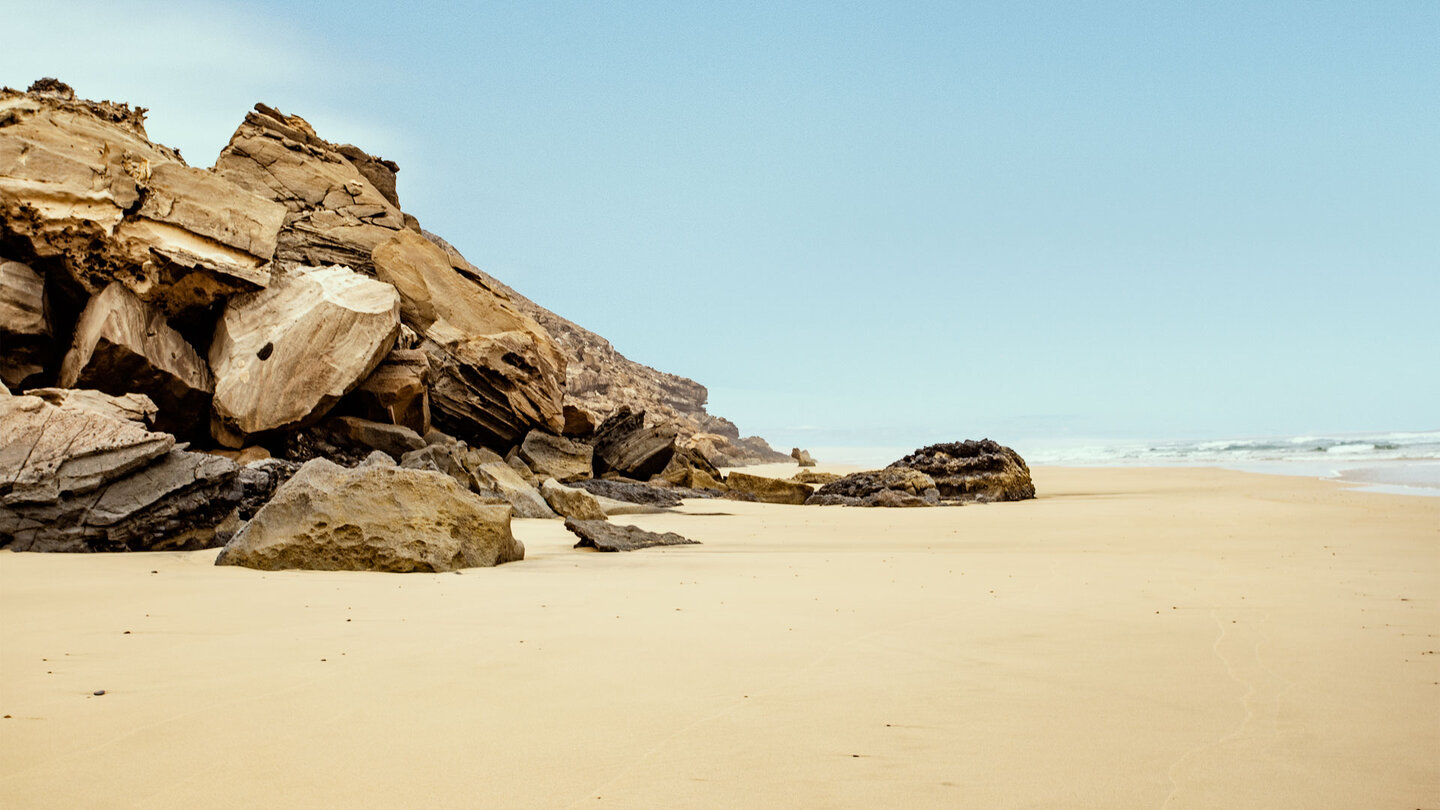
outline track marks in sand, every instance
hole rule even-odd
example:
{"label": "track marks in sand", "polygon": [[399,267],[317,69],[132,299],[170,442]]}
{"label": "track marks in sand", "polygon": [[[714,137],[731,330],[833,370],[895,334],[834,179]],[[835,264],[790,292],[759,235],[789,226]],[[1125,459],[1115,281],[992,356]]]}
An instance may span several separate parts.
{"label": "track marks in sand", "polygon": [[1210,806],[1206,800],[1192,805],[1186,801],[1186,785],[1202,780],[1204,775],[1232,773],[1245,768],[1264,767],[1268,753],[1284,733],[1279,720],[1283,696],[1295,684],[1266,665],[1262,653],[1269,613],[1256,617],[1252,611],[1210,607],[1209,614],[1217,629],[1217,635],[1211,646],[1212,652],[1224,667],[1228,677],[1243,691],[1239,699],[1242,718],[1233,730],[1217,739],[1202,743],[1184,752],[1166,769],[1171,788],[1160,809]]}

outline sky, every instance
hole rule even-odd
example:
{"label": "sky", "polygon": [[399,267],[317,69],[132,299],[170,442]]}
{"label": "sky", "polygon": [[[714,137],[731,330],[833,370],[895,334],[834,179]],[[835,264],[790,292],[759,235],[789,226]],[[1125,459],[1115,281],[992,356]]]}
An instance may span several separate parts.
{"label": "sky", "polygon": [[0,84],[23,88],[40,76],[58,76],[82,95],[147,106],[151,139],[178,147],[191,165],[209,166],[255,101],[307,118],[323,136],[398,161],[401,205],[479,265],[537,302],[606,337],[627,357],[706,384],[712,410],[778,446],[901,445],[972,438],[1186,438],[1440,429],[1440,2],[1317,2],[575,3],[167,2],[1,2]]}

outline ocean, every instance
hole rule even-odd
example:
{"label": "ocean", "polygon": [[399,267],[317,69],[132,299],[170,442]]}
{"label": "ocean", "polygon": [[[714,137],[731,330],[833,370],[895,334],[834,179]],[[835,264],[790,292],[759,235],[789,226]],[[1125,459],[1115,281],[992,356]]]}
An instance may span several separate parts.
{"label": "ocean", "polygon": [[[1422,431],[1191,440],[1117,440],[1051,439],[1006,441],[1004,436],[991,437],[1016,449],[1031,466],[1213,466],[1253,472],[1307,476],[1352,482],[1364,490],[1423,496],[1440,496],[1440,431]],[[881,467],[916,449],[911,447],[811,447],[812,454],[821,461]]]}

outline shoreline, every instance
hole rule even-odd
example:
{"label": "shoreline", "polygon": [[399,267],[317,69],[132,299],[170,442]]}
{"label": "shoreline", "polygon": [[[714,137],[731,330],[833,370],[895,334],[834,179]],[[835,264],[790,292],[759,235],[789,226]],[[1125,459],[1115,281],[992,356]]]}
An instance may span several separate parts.
{"label": "shoreline", "polygon": [[1429,652],[1440,633],[1440,501],[1359,492],[1337,482],[1199,468],[1035,468],[1038,500],[950,508],[867,509],[688,500],[676,513],[626,516],[621,522],[687,535],[703,544],[620,554],[580,552],[558,521],[515,520],[526,560],[454,575],[255,571],[212,566],[215,551],[72,555],[0,552],[0,715],[0,803],[18,807],[399,806],[871,806],[1276,807],[1423,806],[1440,776],[1440,659]]}

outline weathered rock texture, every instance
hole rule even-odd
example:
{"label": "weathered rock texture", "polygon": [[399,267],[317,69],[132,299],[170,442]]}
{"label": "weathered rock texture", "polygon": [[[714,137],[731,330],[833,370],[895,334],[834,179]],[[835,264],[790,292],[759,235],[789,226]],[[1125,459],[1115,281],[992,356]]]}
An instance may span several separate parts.
{"label": "weathered rock texture", "polygon": [[213,427],[215,438],[230,447],[242,447],[247,437],[312,423],[368,376],[391,349],[399,331],[399,299],[394,288],[341,267],[303,268],[277,275],[265,291],[232,297],[216,327],[208,356],[216,378]]}
{"label": "weathered rock texture", "polygon": [[49,360],[52,334],[44,287],[44,278],[27,265],[0,257],[0,381],[18,390],[25,387],[27,381],[40,374]]}
{"label": "weathered rock texture", "polygon": [[175,449],[170,434],[153,433],[134,422],[78,408],[56,407],[37,397],[0,397],[0,544],[18,551],[111,551],[204,548],[214,541],[214,529],[240,500],[236,465],[225,458]]}
{"label": "weathered rock texture", "polygon": [[682,493],[673,489],[658,487],[636,482],[594,479],[575,482],[575,486],[598,496],[641,505],[664,508],[679,506],[682,502]]}
{"label": "weathered rock texture", "polygon": [[942,499],[1009,501],[1035,498],[1035,490],[1027,465],[1017,452],[988,439],[930,445],[920,449],[891,464],[892,468],[907,467],[929,475],[933,479]]}
{"label": "weathered rock texture", "polygon": [[732,472],[726,477],[726,482],[731,492],[753,495],[756,500],[766,503],[799,505],[804,504],[813,492],[812,486],[791,480],[778,479],[736,472]]}
{"label": "weathered rock texture", "polygon": [[58,383],[61,388],[91,388],[112,394],[143,393],[158,406],[157,427],[187,438],[203,435],[208,427],[208,412],[214,383],[208,366],[192,346],[175,330],[170,327],[162,312],[142,301],[126,287],[116,281],[89,300],[76,325],[72,344],[61,364]]}
{"label": "weathered rock texture", "polygon": [[76,100],[69,88],[57,83],[26,93],[0,88],[0,237],[26,245],[32,254],[62,268],[71,284],[92,295],[116,280],[172,316],[212,305],[222,295],[264,287],[285,211],[283,206],[255,195],[211,172],[186,166],[176,151],[150,143],[143,127],[143,111],[119,104]]}
{"label": "weathered rock texture", "polygon": [[601,520],[579,520],[566,518],[565,527],[580,538],[574,548],[590,547],[603,552],[631,551],[655,546],[700,544],[674,532],[657,533],[646,531],[633,526],[616,524]]}
{"label": "weathered rock texture", "polygon": [[237,565],[265,570],[292,569],[434,572],[497,564],[523,559],[525,547],[510,532],[510,508],[485,504],[446,475],[379,464],[348,469],[319,458],[303,465],[229,542],[216,560],[216,565]]}
{"label": "weathered rock texture", "polygon": [[497,495],[511,505],[517,518],[553,518],[558,517],[537,489],[508,464],[502,461],[479,464],[472,471],[476,478],[485,489]]}
{"label": "weathered rock texture", "polygon": [[396,348],[391,352],[351,395],[362,415],[371,420],[387,422],[406,427],[423,436],[431,428],[428,387],[431,379],[428,357],[422,350]]}
{"label": "weathered rock texture", "polygon": [[540,487],[540,492],[552,509],[564,517],[582,520],[606,520],[606,513],[594,496],[584,489],[567,487],[552,478],[546,478]]}
{"label": "weathered rock texture", "polygon": [[646,426],[644,412],[631,412],[628,407],[622,407],[601,425],[594,437],[594,464],[596,475],[612,471],[631,478],[643,480],[660,473],[666,468],[675,452],[677,428],[671,425]]}
{"label": "weathered rock texture", "polygon": [[95,390],[84,389],[40,388],[26,391],[26,395],[40,398],[52,405],[69,410],[88,411],[115,418],[138,423],[147,427],[153,427],[158,410],[153,401],[143,394],[129,394],[114,396]]}
{"label": "weathered rock texture", "polygon": [[519,457],[538,475],[552,477],[563,484],[592,477],[593,473],[593,448],[588,445],[573,442],[563,437],[543,433],[539,431],[531,431],[519,447]]}

